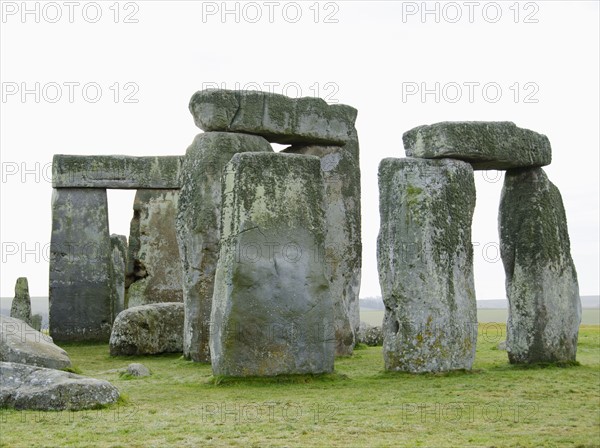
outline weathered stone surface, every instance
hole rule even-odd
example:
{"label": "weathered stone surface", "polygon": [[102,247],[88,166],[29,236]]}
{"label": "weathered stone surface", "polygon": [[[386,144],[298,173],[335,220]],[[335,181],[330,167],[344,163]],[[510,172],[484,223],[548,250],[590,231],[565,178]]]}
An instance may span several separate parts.
{"label": "weathered stone surface", "polygon": [[86,377],[63,371],[9,362],[0,362],[0,407],[14,408],[20,410],[41,410],[48,411],[93,409],[103,405],[115,403],[119,397],[119,390],[106,381]]}
{"label": "weathered stone surface", "polygon": [[129,355],[147,355],[176,352],[183,352],[183,335],[184,307],[182,303],[156,303],[126,309],[116,317],[110,338],[110,356]]}
{"label": "weathered stone surface", "polygon": [[471,163],[474,169],[488,170],[493,169],[505,169],[521,167],[544,166],[551,163],[551,144],[546,136],[527,129],[520,128],[511,122],[441,122],[431,125],[419,126],[404,133],[403,140],[407,156],[425,158],[453,158],[463,160]]}
{"label": "weathered stone surface", "polygon": [[62,155],[58,154],[53,157],[52,183],[54,188],[91,188],[136,189],[146,188],[151,189],[176,189],[180,188],[179,179],[179,173],[182,162],[182,156],[169,156],[137,157],[118,155],[96,155],[92,156],[76,155]]}
{"label": "weathered stone surface", "polygon": [[334,146],[314,146],[288,148],[283,152],[316,156],[320,158],[325,188],[324,192],[325,216],[327,228],[325,243],[325,258],[331,294],[334,305],[334,323],[336,339],[336,355],[351,355],[355,344],[356,335],[360,323],[359,312],[359,296],[361,273],[362,250],[361,237],[360,174],[360,165],[345,148]]}
{"label": "weathered stone surface", "polygon": [[473,171],[468,163],[451,159],[433,160],[410,159],[383,159],[379,168],[380,207],[381,223],[377,251],[379,275],[385,309],[383,328],[385,369],[413,372],[425,372],[470,369],[474,360],[477,334],[477,321],[471,238],[471,224],[475,203],[475,191]]}
{"label": "weathered stone surface", "polygon": [[52,231],[50,251],[49,312],[50,333],[56,341],[108,341],[110,334],[112,318],[112,305],[116,293],[112,262],[112,253],[108,223],[108,211],[106,189],[61,189],[53,190],[52,203]]}
{"label": "weathered stone surface", "polygon": [[140,363],[130,363],[126,369],[126,373],[132,376],[137,377],[143,377],[150,376],[151,374],[150,370],[144,365]]}
{"label": "weathered stone surface", "polygon": [[333,307],[323,254],[326,230],[322,206],[324,187],[318,158],[293,154],[243,153],[234,156],[224,170],[221,248],[216,275],[211,319],[212,327],[210,346],[213,374],[228,376],[271,376],[281,374],[323,373],[332,371],[335,353],[335,335],[333,329]]}
{"label": "weathered stone surface", "polygon": [[361,321],[360,324],[359,330],[357,334],[357,342],[364,344],[368,346],[383,346],[383,336],[381,327],[377,326],[371,326],[371,325]]}
{"label": "weathered stone surface", "polygon": [[11,305],[11,309],[10,316],[23,321],[30,325],[32,324],[31,303],[28,286],[28,281],[26,277],[21,277],[17,279],[15,286],[15,295]]}
{"label": "weathered stone surface", "polygon": [[499,217],[500,247],[506,275],[506,285],[509,308],[506,344],[510,363],[561,362],[575,361],[576,356],[578,333],[581,317],[581,307],[576,270],[570,254],[570,243],[564,206],[558,188],[550,182],[542,168],[507,171],[502,192]]}
{"label": "weathered stone surface", "polygon": [[126,298],[127,308],[151,303],[168,302],[183,302],[183,268],[179,252],[175,224],[179,194],[179,190],[138,190],[136,194],[133,207],[134,215],[131,221],[126,273]]}
{"label": "weathered stone surface", "polygon": [[197,135],[192,144],[187,150],[182,171],[182,187],[180,194],[176,224],[178,241],[184,272],[184,296],[185,310],[184,355],[197,362],[210,362],[209,346],[210,318],[215,272],[219,250],[221,197],[221,175],[223,167],[227,164],[233,155],[239,152],[272,151],[271,145],[261,137],[243,134],[211,132]]}
{"label": "weathered stone surface", "polygon": [[354,124],[358,112],[350,106],[339,104],[328,105],[323,99],[306,97],[295,99],[273,93],[253,91],[236,91],[220,89],[209,89],[196,92],[190,100],[189,108],[198,127],[205,131],[241,132],[260,135],[272,142],[284,144],[344,144],[353,138]]}
{"label": "weathered stone surface", "polygon": [[125,269],[127,258],[127,238],[123,235],[112,234],[111,237],[112,259],[115,288],[114,302],[112,307],[113,311],[113,320],[125,307]]}
{"label": "weathered stone surface", "polygon": [[43,367],[58,369],[63,369],[71,366],[71,361],[66,352],[62,349],[53,343],[52,338],[36,330],[21,320],[10,317],[0,315],[0,361],[13,362]]}

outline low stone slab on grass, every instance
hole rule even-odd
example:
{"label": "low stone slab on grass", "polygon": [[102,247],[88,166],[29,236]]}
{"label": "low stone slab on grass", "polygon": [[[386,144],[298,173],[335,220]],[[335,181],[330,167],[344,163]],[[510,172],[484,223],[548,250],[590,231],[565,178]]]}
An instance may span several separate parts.
{"label": "low stone slab on grass", "polygon": [[156,303],[130,308],[123,311],[115,318],[109,343],[111,356],[128,355],[148,355],[164,353],[175,353],[183,351],[183,335],[184,307],[183,303]]}
{"label": "low stone slab on grass", "polygon": [[71,367],[71,361],[66,352],[62,349],[53,343],[52,338],[36,330],[21,320],[5,316],[0,316],[0,361],[26,364],[30,365],[55,369],[62,369]]}
{"label": "low stone slab on grass", "polygon": [[0,407],[14,408],[20,410],[41,410],[48,411],[93,409],[98,407],[115,403],[119,397],[118,389],[106,381],[90,378],[59,370],[45,368],[10,362],[0,362]]}
{"label": "low stone slab on grass", "polygon": [[470,162],[475,170],[505,169],[523,167],[537,167],[551,164],[551,146],[549,140],[546,136],[527,129],[520,128],[511,122],[474,122],[442,122],[430,125],[418,126],[404,133],[403,138],[404,146],[407,156],[431,159],[446,158],[452,158]]}

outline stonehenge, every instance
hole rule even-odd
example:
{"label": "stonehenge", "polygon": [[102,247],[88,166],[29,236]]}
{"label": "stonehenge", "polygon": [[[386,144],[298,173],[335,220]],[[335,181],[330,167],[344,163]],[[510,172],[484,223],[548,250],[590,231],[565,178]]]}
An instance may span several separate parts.
{"label": "stonehenge", "polygon": [[378,242],[378,269],[385,307],[383,331],[386,370],[421,372],[468,369],[472,366],[477,333],[470,228],[475,199],[472,169],[507,169],[500,205],[499,224],[501,254],[506,274],[506,287],[509,306],[506,346],[510,363],[563,362],[575,361],[577,337],[581,316],[581,309],[576,273],[571,257],[566,218],[559,191],[548,179],[541,167],[551,163],[551,146],[547,137],[507,122],[444,122],[413,128],[402,136],[408,159],[383,159],[379,169],[381,227]]}
{"label": "stonehenge", "polygon": [[[182,351],[186,359],[211,364],[214,376],[263,376],[332,373],[335,356],[349,356],[361,337],[358,301],[361,279],[361,171],[356,108],[315,98],[292,98],[270,93],[211,89],[195,92],[188,105],[195,124],[203,131],[194,138],[184,155],[156,157],[55,155],[53,163],[52,234],[50,249],[50,333],[56,341],[110,341],[111,355]],[[476,197],[473,170],[507,170],[499,212],[499,233],[509,307],[506,347],[510,363],[574,362],[581,313],[576,271],[571,256],[565,212],[559,190],[550,182],[542,167],[552,163],[551,144],[546,136],[508,122],[442,122],[413,128],[402,135],[407,157],[382,159],[378,172],[380,221],[377,249],[378,272],[385,308],[382,333],[385,370],[417,373],[472,369],[478,337],[471,226]],[[107,189],[137,189],[129,238],[109,234]],[[288,146],[275,153],[272,143]]]}

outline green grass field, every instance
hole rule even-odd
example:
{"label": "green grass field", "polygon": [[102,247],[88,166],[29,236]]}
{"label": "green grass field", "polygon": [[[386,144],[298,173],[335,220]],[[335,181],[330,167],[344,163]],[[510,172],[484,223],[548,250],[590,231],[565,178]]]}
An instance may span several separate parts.
{"label": "green grass field", "polygon": [[[336,373],[329,376],[214,382],[209,366],[186,361],[179,356],[110,358],[107,345],[64,345],[76,367],[85,375],[109,380],[121,390],[124,402],[100,410],[73,412],[0,411],[0,445],[7,447],[181,447],[228,446],[251,447],[283,446],[294,447],[344,447],[405,446],[520,447],[557,446],[590,447],[600,445],[600,326],[581,326],[577,366],[521,368],[508,365],[506,352],[497,350],[496,344],[504,338],[504,325],[496,324],[497,331],[489,332],[490,326],[481,325],[475,365],[472,372],[415,375],[384,372],[380,347],[358,349],[352,357],[336,360]],[[154,374],[149,378],[127,379],[106,371],[126,366],[129,362],[143,362]]]}

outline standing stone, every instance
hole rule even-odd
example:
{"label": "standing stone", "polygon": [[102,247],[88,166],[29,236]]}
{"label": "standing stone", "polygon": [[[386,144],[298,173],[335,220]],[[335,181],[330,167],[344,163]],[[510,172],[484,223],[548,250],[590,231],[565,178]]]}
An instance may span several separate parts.
{"label": "standing stone", "polygon": [[527,129],[520,128],[511,122],[442,122],[429,125],[419,126],[408,131],[403,135],[403,142],[407,156],[431,159],[449,158],[458,159],[471,163],[474,169],[495,170],[523,167],[545,166],[551,163],[551,146],[549,140],[546,136]]}
{"label": "standing stone", "polygon": [[114,297],[115,301],[113,304],[113,320],[119,313],[125,309],[125,268],[127,257],[127,238],[123,235],[111,234],[111,241],[113,269],[116,293]]}
{"label": "standing stone", "polygon": [[244,134],[210,132],[197,135],[192,144],[187,150],[181,174],[181,188],[176,222],[177,236],[184,271],[183,292],[185,308],[184,339],[184,356],[197,362],[210,362],[209,344],[210,318],[215,272],[219,250],[221,197],[221,175],[223,167],[227,164],[233,155],[239,152],[272,151],[270,144],[261,137]]}
{"label": "standing stone", "polygon": [[473,257],[471,241],[471,225],[475,202],[474,172],[468,163],[449,159],[431,160],[409,159],[383,159],[379,168],[380,208],[381,224],[377,251],[379,275],[385,308],[383,327],[385,369],[389,370],[415,372],[432,372],[471,368],[475,355],[477,332],[476,302],[473,275]]}
{"label": "standing stone", "polygon": [[506,285],[509,308],[506,344],[510,363],[563,362],[575,361],[579,327],[581,319],[581,307],[576,270],[570,254],[570,244],[565,211],[559,190],[549,180],[542,168],[532,169],[510,170],[506,173],[500,204],[499,225],[501,254],[506,274]]}
{"label": "standing stone", "polygon": [[213,374],[228,376],[265,376],[332,372],[334,363],[335,337],[333,330],[333,305],[326,276],[327,267],[323,255],[326,232],[322,203],[324,187],[318,158],[291,154],[243,153],[234,156],[224,171],[221,248],[217,269],[211,319],[213,325],[210,343]]}
{"label": "standing stone", "polygon": [[32,322],[31,303],[28,286],[28,281],[26,277],[21,277],[17,279],[15,286],[15,296],[12,302],[10,316],[14,318],[19,319],[31,326]]}
{"label": "standing stone", "polygon": [[134,215],[131,221],[126,271],[126,308],[153,303],[172,302],[183,302],[183,270],[178,247],[175,224],[179,194],[179,190],[137,190],[134,202]]}
{"label": "standing stone", "polygon": [[112,254],[108,223],[108,211],[106,189],[78,189],[62,188],[53,190],[52,203],[52,231],[50,252],[49,309],[50,332],[55,341],[95,341],[108,342],[111,329],[113,297],[116,293],[112,265]]}
{"label": "standing stone", "polygon": [[336,356],[352,355],[360,322],[359,311],[359,296],[361,273],[362,246],[361,241],[360,171],[359,165],[351,153],[343,147],[333,146],[314,146],[288,148],[283,152],[316,156],[320,158],[324,184],[325,217],[327,228],[325,243],[325,258],[327,269],[327,277],[330,283],[331,296],[334,304],[334,324],[336,339]]}

